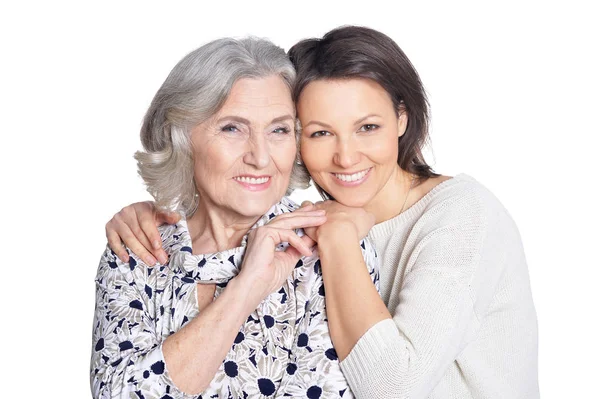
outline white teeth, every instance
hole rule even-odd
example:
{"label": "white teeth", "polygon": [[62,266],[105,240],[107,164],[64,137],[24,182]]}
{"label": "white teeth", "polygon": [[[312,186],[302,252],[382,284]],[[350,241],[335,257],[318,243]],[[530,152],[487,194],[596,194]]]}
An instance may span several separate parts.
{"label": "white teeth", "polygon": [[357,181],[361,179],[367,174],[370,169],[371,168],[364,170],[363,171],[352,174],[344,174],[334,173],[335,177],[345,182],[350,182]]}
{"label": "white teeth", "polygon": [[238,181],[243,183],[257,185],[266,183],[269,179],[269,177],[253,178],[242,176],[238,176],[240,177],[234,177],[234,179]]}

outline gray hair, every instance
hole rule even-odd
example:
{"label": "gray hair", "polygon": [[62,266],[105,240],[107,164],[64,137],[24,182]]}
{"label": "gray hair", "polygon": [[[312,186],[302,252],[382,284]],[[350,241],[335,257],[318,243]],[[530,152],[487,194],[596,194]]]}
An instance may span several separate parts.
{"label": "gray hair", "polygon": [[[187,217],[195,212],[198,202],[194,179],[193,160],[190,133],[193,128],[213,116],[224,104],[235,82],[243,78],[260,78],[275,75],[280,76],[291,90],[295,82],[296,72],[284,50],[267,40],[249,37],[243,39],[223,38],[208,43],[188,54],[175,66],[156,94],[144,118],[141,130],[141,140],[145,151],[137,151],[134,157],[138,162],[138,171],[147,186],[147,190],[154,198],[158,207],[182,211]],[[287,194],[297,188],[307,188],[310,178],[306,169],[300,164],[298,155],[293,168]]]}

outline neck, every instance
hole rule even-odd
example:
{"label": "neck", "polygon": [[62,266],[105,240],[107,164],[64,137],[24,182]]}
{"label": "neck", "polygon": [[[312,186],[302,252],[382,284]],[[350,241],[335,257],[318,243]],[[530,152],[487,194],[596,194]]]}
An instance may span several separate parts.
{"label": "neck", "polygon": [[187,220],[187,223],[192,242],[192,248],[193,254],[201,254],[218,252],[237,247],[240,245],[243,237],[258,220],[260,216],[256,217],[248,217],[238,214],[234,214],[229,210],[225,210],[205,201],[201,201],[196,212]]}
{"label": "neck", "polygon": [[[369,212],[375,215],[376,224],[390,219],[402,212],[402,208],[404,204],[410,189],[412,179],[411,175],[403,170],[397,165],[384,186],[368,204],[364,208]],[[405,211],[411,202],[409,197],[404,209]]]}

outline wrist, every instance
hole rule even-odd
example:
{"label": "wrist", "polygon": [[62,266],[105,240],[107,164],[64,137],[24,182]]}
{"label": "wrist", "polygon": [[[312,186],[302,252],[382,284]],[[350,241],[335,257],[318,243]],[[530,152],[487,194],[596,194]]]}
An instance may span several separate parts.
{"label": "wrist", "polygon": [[360,241],[357,229],[354,223],[350,221],[334,221],[336,222],[327,223],[321,226],[317,230],[317,240],[320,246],[325,243],[332,242],[356,242]]}
{"label": "wrist", "polygon": [[247,315],[251,314],[255,310],[266,295],[261,295],[262,290],[259,287],[258,282],[252,280],[244,273],[240,272],[237,276],[231,279],[227,285],[226,289],[236,296],[237,302],[243,304],[244,313]]}

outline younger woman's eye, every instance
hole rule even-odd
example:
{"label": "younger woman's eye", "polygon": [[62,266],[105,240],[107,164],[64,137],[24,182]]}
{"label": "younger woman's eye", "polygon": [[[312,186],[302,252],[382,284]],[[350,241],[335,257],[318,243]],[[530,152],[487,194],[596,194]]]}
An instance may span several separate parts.
{"label": "younger woman's eye", "polygon": [[318,131],[311,134],[310,137],[320,137],[330,135],[330,133],[326,131]]}
{"label": "younger woman's eye", "polygon": [[364,124],[360,129],[360,131],[370,131],[375,130],[380,127],[378,126],[380,125],[372,124]]}

